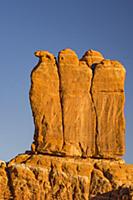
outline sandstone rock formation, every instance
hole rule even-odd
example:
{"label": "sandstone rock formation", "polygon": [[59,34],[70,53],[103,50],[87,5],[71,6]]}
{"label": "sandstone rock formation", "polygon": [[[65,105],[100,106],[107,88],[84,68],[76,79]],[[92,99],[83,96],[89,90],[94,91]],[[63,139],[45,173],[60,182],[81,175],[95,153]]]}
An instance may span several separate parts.
{"label": "sandstone rock formation", "polygon": [[27,200],[89,200],[102,200],[129,199],[127,200],[133,199],[133,165],[126,165],[123,160],[114,161],[116,160],[95,159],[85,158],[87,159],[79,158],[71,158],[50,156],[41,154],[35,155],[21,154],[23,155],[19,155],[9,162],[5,168],[0,167],[0,199]]}
{"label": "sandstone rock formation", "polygon": [[[61,150],[63,142],[62,122],[61,107],[59,93],[59,80],[57,70],[56,61],[53,55],[50,53],[46,51],[38,51],[34,53],[39,58],[39,62],[32,72],[31,77],[31,83],[32,81],[30,92],[30,100],[33,113],[35,126],[35,130],[34,143],[32,144],[32,148],[39,152],[45,153],[44,152],[50,153],[53,152],[58,152]],[[35,144],[35,149],[34,147]]]}
{"label": "sandstone rock formation", "polygon": [[103,60],[104,60],[104,59],[103,55],[99,52],[95,51],[91,49],[91,50],[86,51],[82,58],[80,59],[86,62],[89,67],[93,67],[92,66],[99,63]]}
{"label": "sandstone rock formation", "polygon": [[93,156],[95,153],[95,135],[96,123],[95,118],[96,118],[94,109],[93,104],[91,99],[90,90],[92,78],[92,71],[84,61],[80,61],[75,53],[71,49],[67,49],[59,52],[59,72],[61,93],[62,113],[64,137],[64,145],[62,150],[66,155],[75,156],[82,156],[84,157],[89,156]]}
{"label": "sandstone rock formation", "polygon": [[0,199],[2,200],[6,199],[10,199],[11,195],[10,187],[9,182],[8,175],[8,171],[6,167],[6,163],[4,161],[0,161]]}
{"label": "sandstone rock formation", "polygon": [[57,63],[53,55],[44,51],[39,51],[35,54],[41,59],[33,71],[31,77],[31,83],[30,97],[35,125],[35,140],[32,146],[37,152],[60,154],[68,156],[94,157],[113,158],[124,155],[125,149],[125,131],[124,108],[124,92],[125,70],[123,66],[117,61],[105,60],[101,53],[91,50],[87,51],[80,60],[78,58],[75,52],[70,49],[67,49],[60,51]]}
{"label": "sandstone rock formation", "polygon": [[0,200],[89,200],[129,200],[133,199],[133,165],[126,164],[120,157],[125,153],[125,132],[124,103],[125,99],[124,94],[125,68],[117,61],[105,60],[101,53],[91,50],[87,51],[81,59],[79,60],[75,52],[70,49],[65,49],[60,52],[58,58],[58,63],[52,54],[46,51],[38,51],[34,54],[39,58],[39,62],[32,72],[31,77],[30,99],[33,115],[35,127],[34,141],[32,144],[32,150],[17,156],[8,163],[0,161]]}
{"label": "sandstone rock formation", "polygon": [[125,99],[124,92],[125,70],[123,66],[117,61],[116,61],[105,60],[100,63],[96,65],[94,71],[94,75],[92,85],[92,94],[95,108],[96,112],[97,130],[96,142],[97,146],[97,153],[99,156],[103,156],[104,158],[124,155],[125,151],[125,126],[124,109],[124,105]]}

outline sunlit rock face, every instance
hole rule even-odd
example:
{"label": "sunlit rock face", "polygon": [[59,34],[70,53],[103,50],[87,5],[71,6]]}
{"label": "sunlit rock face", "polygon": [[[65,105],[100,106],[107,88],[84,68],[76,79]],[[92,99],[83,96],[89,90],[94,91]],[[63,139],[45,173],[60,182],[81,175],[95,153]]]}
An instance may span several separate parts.
{"label": "sunlit rock face", "polygon": [[95,66],[93,79],[92,86],[92,95],[96,112],[97,128],[97,135],[96,139],[97,149],[97,154],[102,157],[105,158],[111,157],[120,156],[124,155],[125,151],[125,128],[124,107],[125,97],[124,93],[125,69],[118,61],[104,60],[103,61]]}
{"label": "sunlit rock face", "polygon": [[39,62],[32,72],[31,77],[31,83],[30,98],[33,114],[35,126],[35,131],[34,142],[32,145],[32,149],[38,152],[44,153],[57,154],[69,156],[91,157],[114,158],[124,155],[125,149],[125,130],[124,107],[124,103],[125,99],[124,94],[125,68],[117,61],[105,60],[102,54],[93,50],[88,50],[80,60],[74,51],[70,49],[66,49],[59,52],[58,58],[57,62],[53,55],[45,51],[38,51],[34,54],[39,57]]}
{"label": "sunlit rock face", "polygon": [[70,50],[71,49],[67,49],[60,52],[58,57],[59,73],[60,81],[61,95],[62,113],[64,137],[64,142],[62,151],[67,155],[74,156],[80,156],[87,157],[95,155],[95,128],[96,130],[95,112],[92,101],[91,97],[90,92],[92,77],[92,71],[90,67],[84,61],[80,61],[74,51]]}
{"label": "sunlit rock face", "polygon": [[107,199],[111,200],[120,199],[127,199],[129,200],[133,198],[133,165],[127,165],[121,160],[100,159],[80,158],[70,158],[45,155],[42,154],[34,155],[23,154],[18,156],[11,160],[5,168],[0,167],[0,199],[2,200],[6,199],[21,200],[59,200],[63,199],[68,200],[102,200]]}
{"label": "sunlit rock face", "polygon": [[103,55],[99,52],[91,49],[91,50],[86,51],[82,58],[80,59],[86,62],[88,66],[92,68],[93,66],[94,65],[100,63],[103,59],[104,61],[104,59]]}
{"label": "sunlit rock face", "polygon": [[34,142],[32,145],[33,149],[34,149],[39,152],[46,153],[51,153],[60,152],[61,149],[63,144],[63,139],[62,120],[62,116],[60,100],[59,91],[59,79],[57,69],[56,61],[53,55],[50,53],[46,51],[39,51],[35,52],[35,54],[39,58],[39,62],[35,68],[33,70],[31,74],[31,81],[30,98],[31,106],[34,118],[35,129]]}
{"label": "sunlit rock face", "polygon": [[113,200],[118,199],[125,200],[129,200],[133,199],[133,165],[126,164],[121,158],[124,154],[125,150],[125,128],[124,107],[125,97],[124,92],[125,70],[121,63],[105,59],[101,53],[93,50],[88,50],[80,60],[72,49],[66,49],[59,52],[57,61],[53,54],[46,51],[38,51],[34,53],[40,60],[31,73],[30,101],[35,127],[34,140],[31,146],[31,151],[27,151],[23,154],[17,156],[7,163],[0,161],[0,200],[93,200]]}

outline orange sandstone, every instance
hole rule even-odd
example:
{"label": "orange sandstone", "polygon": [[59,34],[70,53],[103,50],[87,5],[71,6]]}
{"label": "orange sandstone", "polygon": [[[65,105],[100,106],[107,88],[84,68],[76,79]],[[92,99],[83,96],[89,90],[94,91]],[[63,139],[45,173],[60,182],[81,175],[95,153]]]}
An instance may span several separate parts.
{"label": "orange sandstone", "polygon": [[124,106],[125,97],[124,92],[125,70],[123,66],[117,61],[106,60],[99,52],[92,50],[88,50],[80,60],[78,58],[75,52],[70,49],[61,50],[58,57],[58,63],[52,54],[46,51],[38,51],[34,54],[40,59],[38,63],[31,73],[31,78],[30,101],[34,119],[35,129],[34,140],[32,144],[32,150],[17,156],[8,163],[0,161],[0,200],[84,200],[98,200],[107,199],[111,200],[118,199],[133,199],[133,165],[127,165],[120,157],[125,153],[125,129]]}

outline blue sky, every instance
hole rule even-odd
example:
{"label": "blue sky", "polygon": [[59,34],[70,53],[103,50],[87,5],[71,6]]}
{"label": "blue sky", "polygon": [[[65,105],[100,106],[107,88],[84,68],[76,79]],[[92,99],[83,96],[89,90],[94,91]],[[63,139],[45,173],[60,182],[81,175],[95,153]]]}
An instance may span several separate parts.
{"label": "blue sky", "polygon": [[30,75],[31,71],[38,61],[34,56],[34,52],[38,49],[48,50],[57,56],[58,52],[62,49],[67,48],[72,48],[78,54],[79,58],[83,55],[86,50],[93,49],[100,51],[106,57],[104,58],[116,59],[123,63],[126,68],[127,72],[126,84],[125,88],[126,92],[126,104],[125,108],[126,122],[126,154],[123,158],[129,163],[133,163],[133,158],[132,154],[133,150],[133,108],[132,104],[133,100],[133,80],[132,76],[133,72],[133,0],[113,0],[109,1],[105,0],[100,1],[98,0],[55,0],[22,0],[24,1],[16,0],[9,1],[5,0],[0,2],[0,85],[0,159],[8,161],[14,156],[29,149],[33,139],[34,129],[31,111],[29,101]]}

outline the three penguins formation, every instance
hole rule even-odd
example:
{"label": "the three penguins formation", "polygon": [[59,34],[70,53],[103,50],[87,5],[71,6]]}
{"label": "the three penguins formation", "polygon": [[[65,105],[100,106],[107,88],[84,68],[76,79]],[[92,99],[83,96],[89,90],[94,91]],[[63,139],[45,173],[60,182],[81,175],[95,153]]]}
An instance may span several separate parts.
{"label": "the three penguins formation", "polygon": [[116,158],[123,155],[125,151],[125,131],[124,104],[125,98],[124,93],[125,69],[118,61],[105,60],[101,53],[93,50],[88,50],[80,60],[78,58],[75,52],[70,49],[66,49],[59,52],[58,58],[57,62],[53,54],[46,51],[38,51],[34,54],[39,58],[39,62],[32,72],[31,79],[30,100],[34,119],[35,127],[34,141],[32,145],[32,150],[41,153],[70,156],[91,157],[112,158]]}

